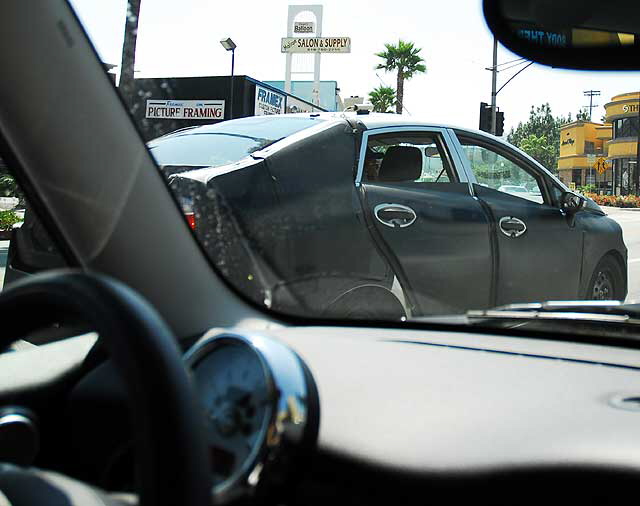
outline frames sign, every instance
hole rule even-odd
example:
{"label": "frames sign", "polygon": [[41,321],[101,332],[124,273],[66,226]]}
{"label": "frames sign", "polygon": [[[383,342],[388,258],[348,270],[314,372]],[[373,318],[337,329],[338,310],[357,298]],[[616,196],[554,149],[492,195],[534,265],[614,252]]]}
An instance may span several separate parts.
{"label": "frames sign", "polygon": [[182,120],[186,119],[203,120],[220,120],[224,119],[225,100],[147,100],[145,117],[149,119],[178,119]]}

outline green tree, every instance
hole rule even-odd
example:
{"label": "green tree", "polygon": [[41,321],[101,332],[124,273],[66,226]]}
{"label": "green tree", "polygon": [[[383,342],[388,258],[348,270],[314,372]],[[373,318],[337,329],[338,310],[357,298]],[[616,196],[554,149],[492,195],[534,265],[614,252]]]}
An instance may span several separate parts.
{"label": "green tree", "polygon": [[[548,103],[536,107],[532,106],[530,112],[529,119],[524,123],[520,122],[516,128],[511,130],[506,140],[519,148],[523,148],[523,144],[529,148],[535,151],[535,153],[529,153],[539,162],[548,169],[556,173],[559,154],[560,127],[564,124],[571,121],[571,114],[567,117],[560,116],[555,118]],[[542,149],[542,137],[546,142],[545,149]],[[530,136],[535,135],[535,140]]]}
{"label": "green tree", "polygon": [[404,95],[404,81],[410,79],[416,74],[426,72],[425,60],[419,54],[421,49],[415,47],[413,42],[407,42],[399,39],[397,46],[386,42],[384,51],[374,54],[385,61],[377,65],[375,69],[382,69],[386,72],[397,71],[397,92],[396,113],[402,114]]}
{"label": "green tree", "polygon": [[389,110],[393,105],[397,103],[396,91],[392,87],[380,86],[369,93],[370,102],[373,106],[373,111],[385,113],[390,112]]}
{"label": "green tree", "polygon": [[547,140],[546,135],[538,136],[533,133],[522,140],[519,147],[528,154],[538,161],[548,159],[554,156],[554,146]]}
{"label": "green tree", "polygon": [[581,108],[579,112],[577,113],[576,118],[577,121],[591,121],[590,115],[587,109],[588,108]]}

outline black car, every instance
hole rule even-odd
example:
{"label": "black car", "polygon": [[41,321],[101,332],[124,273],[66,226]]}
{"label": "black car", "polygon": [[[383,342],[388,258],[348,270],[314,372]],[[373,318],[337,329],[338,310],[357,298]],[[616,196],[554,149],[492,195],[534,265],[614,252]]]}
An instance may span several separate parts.
{"label": "black car", "polygon": [[150,142],[150,150],[169,178],[171,186],[207,254],[231,282],[266,306],[304,314],[397,318],[459,312],[521,302],[586,299],[624,299],[627,291],[627,252],[620,227],[592,201],[569,191],[556,177],[525,153],[494,137],[477,131],[418,122],[386,114],[310,114],[252,117],[178,131]]}

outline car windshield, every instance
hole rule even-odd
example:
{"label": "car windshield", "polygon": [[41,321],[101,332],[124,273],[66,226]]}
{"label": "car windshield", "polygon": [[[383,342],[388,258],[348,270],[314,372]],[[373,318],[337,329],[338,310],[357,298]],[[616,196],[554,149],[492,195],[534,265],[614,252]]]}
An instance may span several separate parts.
{"label": "car windshield", "polygon": [[[565,71],[528,61],[500,45],[485,25],[481,0],[375,2],[370,4],[329,0],[315,4],[240,2],[121,0],[114,2],[70,0],[123,104],[158,165],[169,193],[163,197],[175,204],[211,266],[247,300],[267,311],[314,318],[414,321],[547,301],[633,301],[640,298],[640,211],[640,88],[640,72]],[[4,231],[16,237],[5,277],[5,286],[28,274],[65,265],[10,173],[12,168],[0,166],[0,207],[6,207]],[[588,34],[569,30],[558,39],[585,43]]]}

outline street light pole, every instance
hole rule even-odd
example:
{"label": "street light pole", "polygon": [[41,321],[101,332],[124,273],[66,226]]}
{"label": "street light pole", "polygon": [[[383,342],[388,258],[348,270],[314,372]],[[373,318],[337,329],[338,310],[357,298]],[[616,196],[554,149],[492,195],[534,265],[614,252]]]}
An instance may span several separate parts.
{"label": "street light pole", "polygon": [[494,36],[493,55],[492,78],[491,107],[491,134],[496,135],[496,99],[497,91],[496,93],[497,83],[497,40]]}
{"label": "street light pole", "polygon": [[230,100],[229,115],[229,119],[233,119],[233,113],[234,91],[234,70],[235,54],[235,50],[237,46],[230,37],[226,39],[222,39],[220,42],[224,49],[232,53],[231,73],[230,80]]}
{"label": "street light pole", "polygon": [[233,119],[234,92],[234,69],[235,51],[235,47],[231,50],[232,56],[231,72],[230,85],[230,119]]}

